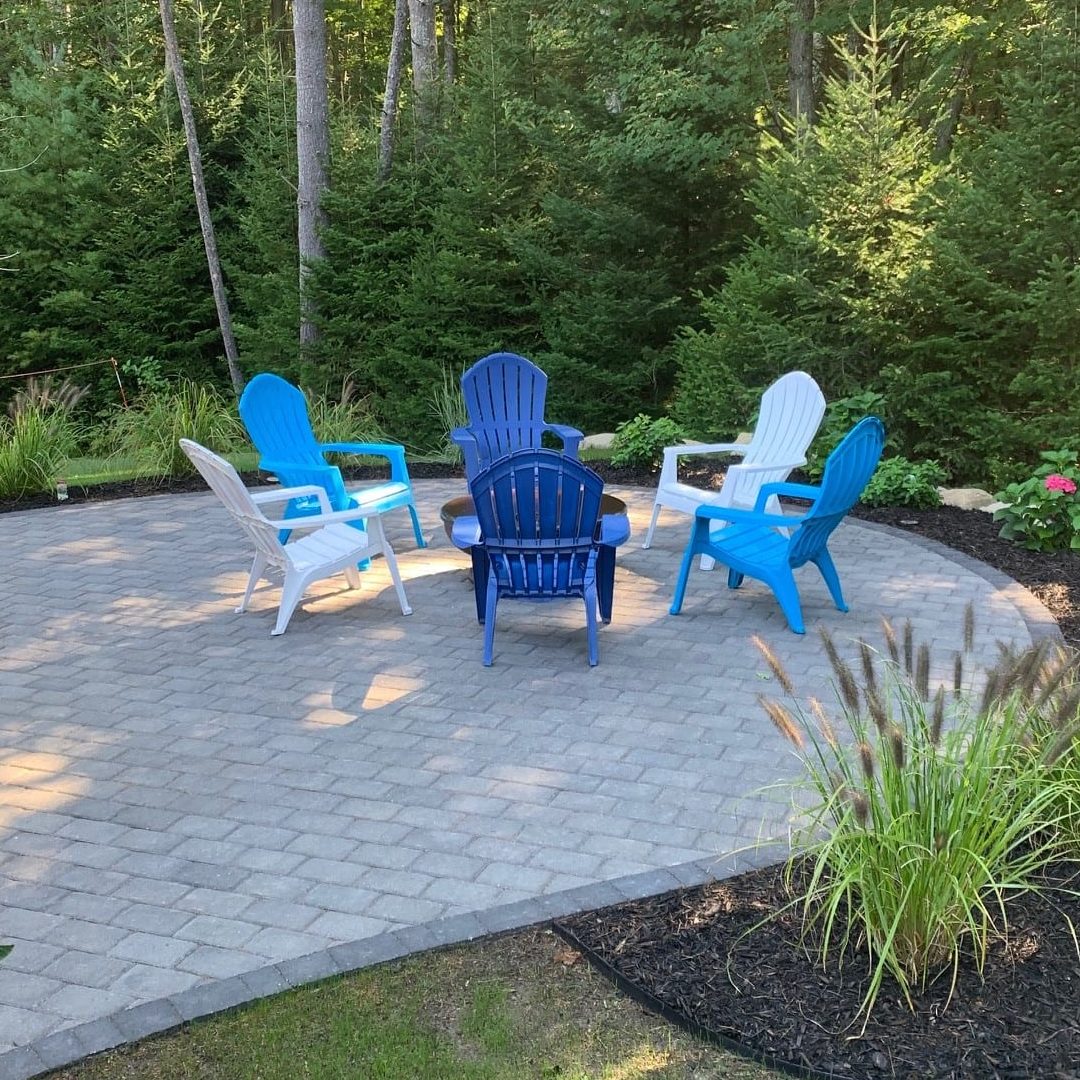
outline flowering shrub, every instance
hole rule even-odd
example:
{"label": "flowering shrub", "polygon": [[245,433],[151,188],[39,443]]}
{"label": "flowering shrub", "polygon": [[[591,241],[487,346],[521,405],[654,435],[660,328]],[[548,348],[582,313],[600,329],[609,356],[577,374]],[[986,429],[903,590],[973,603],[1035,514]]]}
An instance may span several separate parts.
{"label": "flowering shrub", "polygon": [[1011,504],[995,512],[995,519],[1002,522],[1001,536],[1016,541],[1031,550],[1042,551],[1065,549],[1080,550],[1080,501],[1077,497],[1080,468],[1075,451],[1066,450],[1042,453],[1043,464],[1026,480],[1012,484],[996,495],[997,499]]}

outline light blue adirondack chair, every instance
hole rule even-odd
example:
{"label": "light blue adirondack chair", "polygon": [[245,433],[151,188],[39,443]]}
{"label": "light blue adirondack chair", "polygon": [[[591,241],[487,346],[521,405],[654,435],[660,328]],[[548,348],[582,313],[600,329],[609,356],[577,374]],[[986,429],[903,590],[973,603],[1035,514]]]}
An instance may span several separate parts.
{"label": "light blue adirondack chair", "polygon": [[[276,375],[262,372],[247,384],[239,403],[240,416],[260,456],[259,468],[276,475],[282,484],[289,487],[315,485],[324,488],[333,512],[366,507],[375,515],[400,507],[406,507],[410,513],[417,546],[426,547],[417,513],[403,447],[397,444],[375,443],[317,443],[310,424],[305,397],[299,389]],[[385,457],[390,463],[390,481],[376,485],[350,489],[346,488],[340,469],[327,463],[325,455],[329,452]],[[295,499],[290,504],[284,517],[298,517],[320,512],[315,499]],[[364,522],[360,519],[352,525],[363,530]]]}
{"label": "light blue adirondack chair", "polygon": [[484,666],[492,664],[497,601],[508,598],[538,600],[578,597],[584,601],[590,666],[598,664],[597,619],[598,602],[596,566],[599,548],[599,521],[603,480],[586,466],[553,450],[524,448],[498,460],[470,480],[470,487],[480,528],[481,542],[489,562],[484,629]]}
{"label": "light blue adirondack chair", "polygon": [[[809,561],[818,566],[838,610],[847,611],[835,566],[826,545],[831,534],[858,499],[877,466],[884,444],[884,425],[875,417],[867,417],[854,426],[828,457],[820,487],[782,482],[761,486],[754,510],[706,506],[697,508],[691,538],[684,555],[670,614],[680,614],[692,565],[696,555],[705,554],[729,568],[728,586],[735,590],[747,575],[762,581],[773,590],[793,632],[806,632],[793,571]],[[771,497],[784,495],[812,500],[811,508],[797,517],[766,513],[766,504]],[[729,523],[723,530],[710,536],[710,521],[719,520]]]}
{"label": "light blue adirondack chair", "polygon": [[451,432],[451,439],[463,451],[466,477],[470,479],[495,460],[520,449],[540,447],[543,434],[550,431],[563,441],[563,453],[576,459],[583,434],[575,428],[544,422],[547,376],[538,366],[520,355],[500,351],[478,361],[462,375],[461,385],[470,423]]}

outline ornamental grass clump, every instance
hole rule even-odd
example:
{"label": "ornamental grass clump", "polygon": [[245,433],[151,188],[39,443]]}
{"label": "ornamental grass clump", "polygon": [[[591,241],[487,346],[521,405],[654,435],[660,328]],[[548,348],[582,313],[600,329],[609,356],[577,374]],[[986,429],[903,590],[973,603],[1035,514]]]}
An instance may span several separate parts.
{"label": "ornamental grass clump", "polygon": [[58,475],[77,442],[77,435],[67,408],[24,401],[10,418],[0,415],[0,498],[19,498],[52,490]]}
{"label": "ornamental grass clump", "polygon": [[134,460],[145,474],[163,478],[190,475],[196,470],[179,446],[180,438],[190,439],[222,455],[245,447],[246,439],[234,405],[212,387],[189,380],[181,380],[162,388],[147,390],[130,406],[117,411],[109,423],[104,440],[113,455]]}
{"label": "ornamental grass clump", "polygon": [[[1080,759],[1075,690],[1048,660],[1045,648],[1002,657],[977,696],[965,682],[966,653],[951,656],[949,679],[932,685],[933,655],[906,624],[900,634],[886,621],[884,653],[860,641],[856,665],[845,661],[828,633],[821,636],[834,673],[839,708],[835,717],[815,698],[803,703],[790,691],[787,702],[761,698],[768,717],[804,758],[815,799],[788,866],[788,880],[802,917],[804,940],[828,964],[861,952],[869,959],[869,979],[861,1010],[867,1017],[888,975],[913,1009],[916,993],[945,974],[952,993],[962,956],[971,956],[981,973],[991,944],[1008,936],[1008,900],[1019,893],[1045,889],[1043,871],[1065,856],[1080,797],[1075,783],[1070,793],[1058,772]],[[791,684],[775,657],[766,646],[764,656],[784,688]],[[964,631],[965,652],[970,653],[975,629],[969,612]]]}

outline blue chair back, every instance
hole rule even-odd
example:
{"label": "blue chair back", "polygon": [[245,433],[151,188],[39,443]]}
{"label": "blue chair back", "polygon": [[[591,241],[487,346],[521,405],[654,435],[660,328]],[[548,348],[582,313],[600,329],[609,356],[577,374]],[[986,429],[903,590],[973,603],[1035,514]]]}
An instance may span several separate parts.
{"label": "blue chair back", "polygon": [[[317,483],[326,488],[333,509],[344,509],[351,505],[340,471],[336,467],[328,466],[311,427],[305,396],[298,388],[276,375],[269,373],[262,373],[255,376],[247,385],[240,399],[239,413],[251,439],[260,455],[262,466],[272,470],[288,464],[290,472],[283,482],[290,484]],[[318,479],[304,475],[306,469],[318,469]]]}
{"label": "blue chair back", "polygon": [[538,366],[522,356],[506,352],[498,352],[479,360],[462,375],[461,383],[462,391],[469,417],[469,429],[478,441],[481,467],[518,449],[540,447],[543,428],[548,377]]}
{"label": "blue chair back", "polygon": [[875,417],[866,417],[854,426],[828,457],[820,487],[820,494],[807,517],[795,532],[790,545],[788,560],[791,567],[797,567],[815,558],[824,550],[830,535],[859,498],[876,468],[883,450],[885,435],[883,422]]}
{"label": "blue chair back", "polygon": [[590,560],[597,549],[597,535],[603,484],[601,477],[581,463],[555,451],[543,449],[522,449],[501,458],[469,481],[484,547],[491,561],[499,594],[505,597],[563,597],[582,596]]}

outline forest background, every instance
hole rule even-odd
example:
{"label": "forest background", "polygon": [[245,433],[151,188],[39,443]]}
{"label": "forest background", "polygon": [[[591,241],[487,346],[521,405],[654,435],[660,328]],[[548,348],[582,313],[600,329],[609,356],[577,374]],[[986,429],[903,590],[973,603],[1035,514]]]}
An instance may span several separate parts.
{"label": "forest background", "polygon": [[[176,18],[244,374],[271,369],[312,389],[338,394],[347,378],[384,435],[420,449],[441,443],[437,393],[478,357],[500,348],[527,354],[550,374],[548,415],[588,430],[608,430],[639,412],[674,416],[692,436],[729,436],[749,422],[759,389],[786,370],[804,368],[819,380],[838,420],[875,411],[886,419],[894,452],[938,460],[955,480],[994,486],[1028,472],[1041,450],[1075,445],[1080,417],[1080,138],[1080,3],[1068,2],[853,4],[821,0],[626,0],[608,5],[571,0],[443,0],[435,6],[437,68],[403,80],[390,176],[379,173],[379,129],[395,13],[395,0],[326,0],[331,127],[325,256],[309,269],[317,338],[299,347],[295,77],[290,5],[282,0],[176,0]],[[117,358],[130,390],[179,376],[229,386],[175,95],[166,77],[161,22],[150,0],[4,0],[0,10],[0,375]],[[113,369],[103,364],[71,373],[91,390],[79,408],[98,417],[117,403]],[[0,382],[0,400],[14,393],[18,379]]]}

